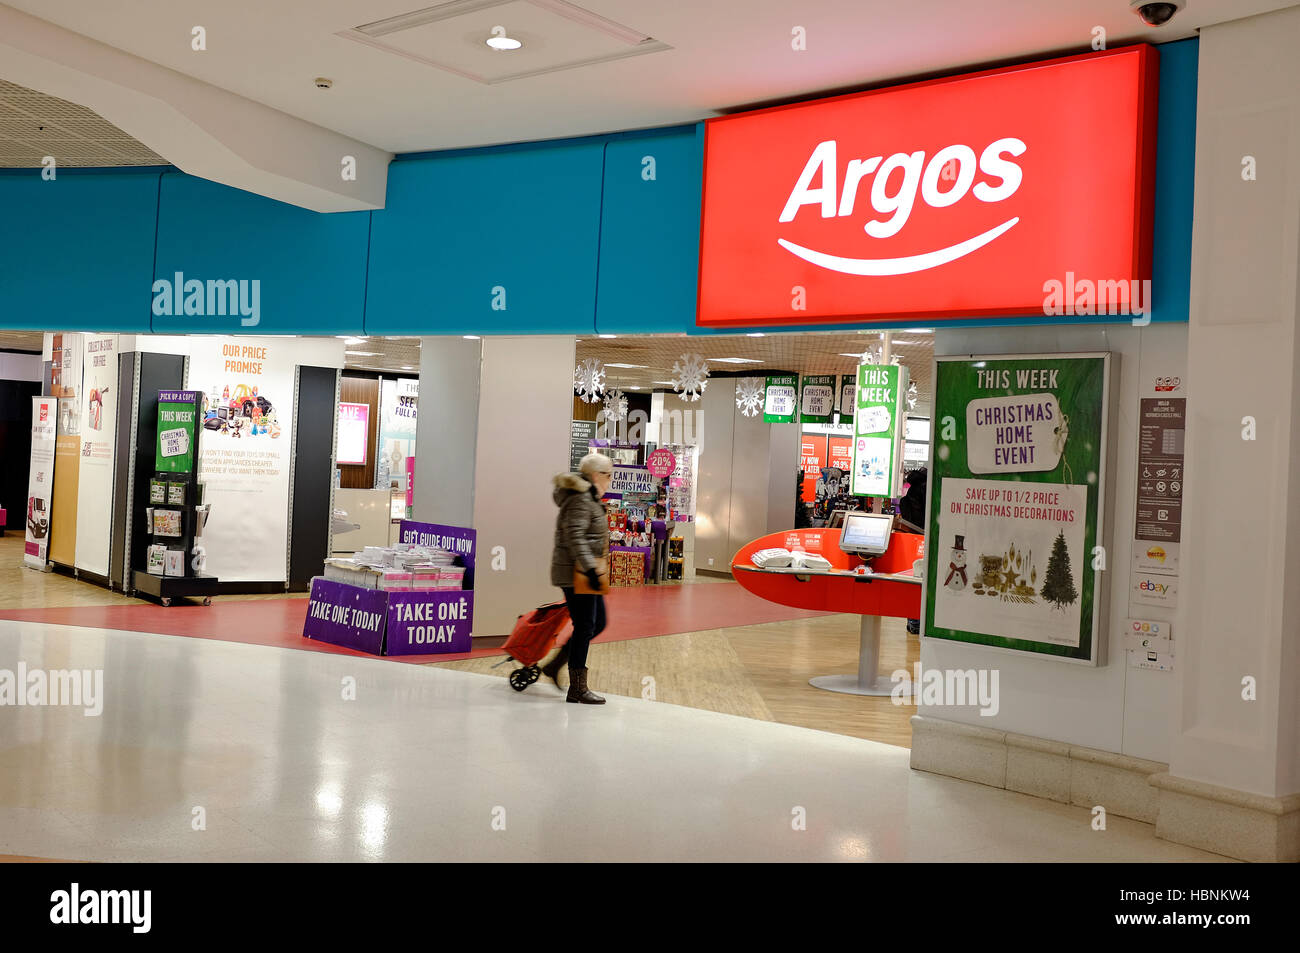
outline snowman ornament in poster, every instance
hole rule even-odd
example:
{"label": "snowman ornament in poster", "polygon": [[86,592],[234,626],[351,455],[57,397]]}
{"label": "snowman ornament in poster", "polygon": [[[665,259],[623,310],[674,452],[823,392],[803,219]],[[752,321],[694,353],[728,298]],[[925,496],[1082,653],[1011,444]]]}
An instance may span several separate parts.
{"label": "snowman ornament in poster", "polygon": [[955,535],[955,542],[950,552],[949,567],[944,585],[955,592],[963,591],[967,586],[967,556],[964,546],[964,535]]}

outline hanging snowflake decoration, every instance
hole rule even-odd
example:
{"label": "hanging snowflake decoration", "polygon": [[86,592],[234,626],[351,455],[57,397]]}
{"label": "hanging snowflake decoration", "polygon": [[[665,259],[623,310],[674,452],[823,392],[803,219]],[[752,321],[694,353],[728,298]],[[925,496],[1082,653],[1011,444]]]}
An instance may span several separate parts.
{"label": "hanging snowflake decoration", "polygon": [[859,359],[859,364],[866,365],[875,365],[880,364],[883,354],[883,346],[877,346],[875,347],[868,347],[861,355]]}
{"label": "hanging snowflake decoration", "polygon": [[915,382],[911,382],[906,393],[906,398],[907,406],[909,411],[913,410],[918,402],[919,392]]}
{"label": "hanging snowflake decoration", "polygon": [[764,402],[764,394],[763,381],[759,379],[742,379],[738,385],[736,395],[736,405],[746,417],[755,417],[762,410]]}
{"label": "hanging snowflake decoration", "polygon": [[595,403],[604,388],[605,368],[597,359],[588,358],[576,367],[574,377],[574,390],[586,403]]}
{"label": "hanging snowflake decoration", "polygon": [[706,387],[709,371],[705,359],[697,353],[681,354],[679,361],[674,363],[672,370],[672,380],[674,391],[680,392],[683,400],[698,401]]}
{"label": "hanging snowflake decoration", "polygon": [[604,398],[604,413],[607,420],[621,420],[626,419],[628,412],[628,399],[620,389],[616,389],[606,394]]}

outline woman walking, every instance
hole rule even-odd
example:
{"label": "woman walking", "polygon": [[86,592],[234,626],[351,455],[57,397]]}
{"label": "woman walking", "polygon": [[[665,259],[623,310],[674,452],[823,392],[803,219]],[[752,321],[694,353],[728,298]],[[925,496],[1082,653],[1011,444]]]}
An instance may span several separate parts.
{"label": "woman walking", "polygon": [[558,474],[554,479],[553,498],[558,508],[551,568],[551,582],[562,589],[573,625],[573,635],[552,661],[541,670],[558,685],[559,669],[567,662],[570,679],[566,702],[604,705],[605,699],[587,688],[587,657],[589,644],[607,626],[603,594],[608,588],[608,524],[605,508],[601,501],[612,480],[613,462],[603,454],[591,453],[582,458],[578,473]]}

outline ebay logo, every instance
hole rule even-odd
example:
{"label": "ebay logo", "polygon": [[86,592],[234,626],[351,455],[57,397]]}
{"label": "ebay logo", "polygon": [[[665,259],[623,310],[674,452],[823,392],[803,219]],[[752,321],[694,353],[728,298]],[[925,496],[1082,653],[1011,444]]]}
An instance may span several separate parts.
{"label": "ebay logo", "polygon": [[[968,145],[955,144],[940,149],[927,159],[926,151],[848,159],[841,180],[836,140],[824,140],[814,148],[786,202],[778,221],[790,223],[804,206],[819,206],[822,219],[853,216],[863,180],[872,176],[869,198],[873,215],[862,227],[871,238],[886,239],[898,234],[906,226],[918,198],[932,208],[949,208],[970,194],[977,201],[994,204],[1013,196],[1022,183],[1022,169],[1011,159],[1025,154],[1028,146],[1016,137],[994,139],[978,156]],[[996,226],[952,245],[910,256],[887,258],[847,258],[801,246],[782,238],[777,243],[792,254],[819,267],[846,274],[865,276],[901,275],[927,270],[963,257],[992,242],[1020,222],[1018,217],[1011,217]],[[898,187],[891,192],[890,183],[897,172],[903,173]],[[941,188],[941,180],[953,184]]]}
{"label": "ebay logo", "polygon": [[1168,588],[1167,584],[1163,584],[1149,579],[1144,579],[1138,584],[1137,588],[1142,591],[1148,591],[1161,594],[1165,593]]}

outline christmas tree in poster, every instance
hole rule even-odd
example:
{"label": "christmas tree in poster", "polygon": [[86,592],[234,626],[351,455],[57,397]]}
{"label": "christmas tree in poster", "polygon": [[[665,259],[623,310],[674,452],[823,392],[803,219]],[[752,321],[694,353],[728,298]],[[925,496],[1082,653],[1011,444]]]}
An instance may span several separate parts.
{"label": "christmas tree in poster", "polygon": [[1077,593],[1073,582],[1067,545],[1063,531],[1060,531],[1053,545],[1040,594],[1047,601],[1054,603],[1056,608],[1064,609],[1066,605],[1074,603],[1077,598]]}

